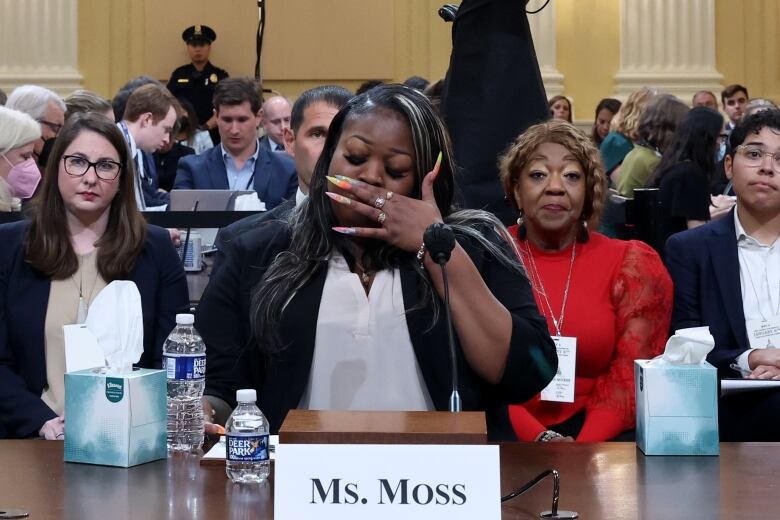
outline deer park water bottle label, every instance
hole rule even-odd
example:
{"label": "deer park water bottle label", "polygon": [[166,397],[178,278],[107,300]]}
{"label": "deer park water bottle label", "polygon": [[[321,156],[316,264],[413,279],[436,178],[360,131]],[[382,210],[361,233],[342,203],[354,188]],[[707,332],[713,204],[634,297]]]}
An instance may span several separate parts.
{"label": "deer park water bottle label", "polygon": [[269,459],[268,448],[269,438],[269,434],[259,435],[228,435],[226,436],[227,448],[226,456],[228,461],[245,462],[262,462]]}
{"label": "deer park water bottle label", "polygon": [[164,364],[167,375],[167,379],[172,380],[200,380],[205,378],[206,363],[206,359],[205,355],[198,355],[196,356],[164,356]]}

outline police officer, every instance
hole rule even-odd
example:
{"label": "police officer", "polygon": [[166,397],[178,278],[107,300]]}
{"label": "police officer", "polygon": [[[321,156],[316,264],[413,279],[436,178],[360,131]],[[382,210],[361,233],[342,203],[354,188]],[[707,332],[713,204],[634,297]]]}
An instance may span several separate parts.
{"label": "police officer", "polygon": [[183,31],[182,38],[186,43],[191,63],[177,68],[172,74],[167,86],[174,96],[190,101],[195,108],[198,124],[203,128],[208,130],[215,145],[221,141],[216,126],[216,119],[213,113],[212,99],[215,88],[218,82],[228,77],[227,72],[212,65],[209,61],[211,43],[218,37],[213,29],[204,25],[193,25]]}

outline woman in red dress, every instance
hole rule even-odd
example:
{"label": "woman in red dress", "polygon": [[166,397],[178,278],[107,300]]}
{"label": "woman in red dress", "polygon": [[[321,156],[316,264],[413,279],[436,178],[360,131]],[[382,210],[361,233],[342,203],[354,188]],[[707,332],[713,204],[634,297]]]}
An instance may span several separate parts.
{"label": "woman in red dress", "polygon": [[606,179],[598,151],[586,136],[565,121],[550,121],[530,128],[515,141],[501,161],[501,175],[508,198],[520,212],[519,224],[510,228],[533,288],[538,307],[547,319],[551,335],[559,338],[559,376],[546,390],[525,403],[508,407],[510,418],[518,439],[526,441],[602,441],[614,438],[635,427],[634,360],[651,358],[661,353],[668,335],[672,303],[672,284],[666,269],[653,249],[641,242],[615,240],[595,232],[607,189]]}

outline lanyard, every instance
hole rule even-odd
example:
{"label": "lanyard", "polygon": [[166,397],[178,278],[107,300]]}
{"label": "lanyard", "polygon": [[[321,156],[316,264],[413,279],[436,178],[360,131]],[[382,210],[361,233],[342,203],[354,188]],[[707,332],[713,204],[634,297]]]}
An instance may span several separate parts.
{"label": "lanyard", "polygon": [[554,314],[541,277],[539,273],[532,253],[527,241],[525,245],[526,254],[529,260],[528,262],[531,268],[529,272],[531,279],[532,286],[537,292],[545,303],[556,330],[556,335],[560,337],[563,325],[570,284],[572,278],[573,266],[576,254],[576,241],[573,243],[569,269],[564,289],[563,299],[560,313],[558,318],[556,319]]}

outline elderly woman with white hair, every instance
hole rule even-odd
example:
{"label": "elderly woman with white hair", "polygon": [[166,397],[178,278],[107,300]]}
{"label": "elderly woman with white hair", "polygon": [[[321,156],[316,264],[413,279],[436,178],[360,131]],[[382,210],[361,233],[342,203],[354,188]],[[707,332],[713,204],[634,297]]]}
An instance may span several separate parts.
{"label": "elderly woman with white hair", "polygon": [[53,91],[36,85],[23,85],[14,89],[8,97],[6,106],[25,113],[29,115],[40,124],[41,136],[35,143],[34,152],[36,160],[41,167],[45,167],[45,160],[48,154],[43,151],[48,150],[53,142],[46,146],[47,142],[57,136],[64,123],[66,108],[64,101]]}
{"label": "elderly woman with white hair", "polygon": [[40,180],[41,175],[33,157],[34,144],[41,138],[41,131],[39,125],[28,114],[4,107],[0,107],[0,211],[18,211],[20,207],[20,199],[31,198]]}

